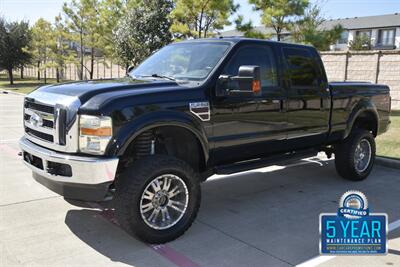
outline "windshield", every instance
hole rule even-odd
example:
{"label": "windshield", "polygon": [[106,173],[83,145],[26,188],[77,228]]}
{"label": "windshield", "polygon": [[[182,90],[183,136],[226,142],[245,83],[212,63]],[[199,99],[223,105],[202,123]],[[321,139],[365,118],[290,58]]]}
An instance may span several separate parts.
{"label": "windshield", "polygon": [[189,43],[179,43],[167,46],[156,52],[128,74],[134,77],[145,77],[164,78],[172,80],[179,80],[200,81],[204,80],[213,69],[225,53],[230,46],[230,43],[224,42],[200,42],[198,43],[193,42]]}

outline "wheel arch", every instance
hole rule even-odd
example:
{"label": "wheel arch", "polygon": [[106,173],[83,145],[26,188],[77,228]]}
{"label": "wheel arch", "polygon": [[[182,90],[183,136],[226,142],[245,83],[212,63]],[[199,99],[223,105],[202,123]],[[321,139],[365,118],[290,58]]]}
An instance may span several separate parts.
{"label": "wheel arch", "polygon": [[[124,129],[125,135],[116,139],[121,140],[120,144],[116,145],[113,153],[119,157],[124,157],[131,147],[140,136],[147,132],[152,131],[152,132],[161,130],[165,134],[168,132],[169,137],[174,136],[179,139],[181,137],[183,142],[186,142],[185,146],[194,146],[193,142],[195,142],[198,149],[199,159],[200,164],[205,168],[209,158],[209,147],[205,131],[200,123],[196,122],[196,120],[187,115],[165,114],[169,112],[165,112],[162,114],[154,114],[141,119],[129,126],[129,129]],[[175,131],[171,134],[171,130]],[[176,143],[180,143],[177,140]]]}
{"label": "wheel arch", "polygon": [[379,126],[379,116],[376,108],[374,104],[370,101],[360,101],[353,110],[350,115],[347,121],[347,126],[345,132],[344,138],[347,138],[354,128],[360,128],[365,129],[371,131],[375,138],[378,132]]}

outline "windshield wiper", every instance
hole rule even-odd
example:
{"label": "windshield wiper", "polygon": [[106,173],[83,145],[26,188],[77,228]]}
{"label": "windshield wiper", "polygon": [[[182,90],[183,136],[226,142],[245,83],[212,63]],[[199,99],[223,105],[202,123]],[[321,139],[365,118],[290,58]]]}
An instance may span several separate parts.
{"label": "windshield wiper", "polygon": [[172,81],[176,81],[176,79],[175,78],[163,75],[160,75],[156,73],[155,74],[149,75],[140,75],[140,77],[149,77],[160,78],[167,79]]}

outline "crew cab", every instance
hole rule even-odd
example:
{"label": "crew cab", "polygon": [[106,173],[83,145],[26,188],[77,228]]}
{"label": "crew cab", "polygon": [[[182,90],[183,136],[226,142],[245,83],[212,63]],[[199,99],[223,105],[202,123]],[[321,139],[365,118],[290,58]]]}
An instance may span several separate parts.
{"label": "crew cab", "polygon": [[322,61],[316,49],[310,46],[243,38],[216,38],[211,39],[190,40],[171,44],[157,51],[123,78],[102,80],[91,80],[44,86],[26,96],[24,103],[24,122],[25,134],[20,141],[24,162],[33,172],[33,177],[40,183],[67,198],[89,201],[100,201],[112,198],[115,203],[115,213],[120,224],[125,230],[150,243],[168,242],[181,235],[190,227],[200,207],[200,184],[213,174],[228,174],[315,155],[323,150],[329,157],[334,153],[337,172],[346,179],[357,181],[365,179],[371,171],[375,156],[375,137],[389,129],[390,97],[388,86],[361,82],[328,82]]}

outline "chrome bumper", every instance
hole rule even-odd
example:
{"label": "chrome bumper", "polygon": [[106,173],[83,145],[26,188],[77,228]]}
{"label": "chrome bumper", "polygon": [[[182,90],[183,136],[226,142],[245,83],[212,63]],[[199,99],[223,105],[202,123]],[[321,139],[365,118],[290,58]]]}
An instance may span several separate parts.
{"label": "chrome bumper", "polygon": [[[119,159],[117,158],[108,158],[76,156],[57,152],[44,148],[33,143],[24,137],[22,137],[19,142],[20,147],[23,153],[23,161],[33,172],[34,178],[47,187],[60,194],[69,197],[63,192],[75,190],[72,188],[89,188],[94,189],[98,184],[102,191],[105,186],[112,183],[115,177]],[[67,168],[71,173],[71,175],[65,176],[54,174],[52,174],[50,170],[49,165],[62,164],[65,166],[71,166]],[[24,155],[32,155],[36,157],[36,161],[40,162],[39,166],[35,166]],[[87,200],[87,197],[73,194],[75,199]],[[65,190],[66,186],[70,190]]]}

